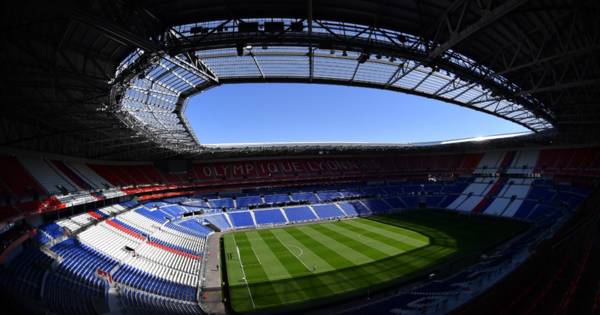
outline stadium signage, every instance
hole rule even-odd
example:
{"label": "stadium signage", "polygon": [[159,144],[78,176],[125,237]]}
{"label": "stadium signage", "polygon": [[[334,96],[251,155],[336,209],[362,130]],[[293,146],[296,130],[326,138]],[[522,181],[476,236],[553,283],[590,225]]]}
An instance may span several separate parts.
{"label": "stadium signage", "polygon": [[204,177],[230,177],[257,176],[272,174],[292,174],[315,173],[343,171],[353,171],[369,169],[381,169],[381,164],[374,160],[327,159],[329,160],[321,159],[323,160],[294,160],[272,161],[240,162],[236,162],[212,164],[202,165],[201,172]]}

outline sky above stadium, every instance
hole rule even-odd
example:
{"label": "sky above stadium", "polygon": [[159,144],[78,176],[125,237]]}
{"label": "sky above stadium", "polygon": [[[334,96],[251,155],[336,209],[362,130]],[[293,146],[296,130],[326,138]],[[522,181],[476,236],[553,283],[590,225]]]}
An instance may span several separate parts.
{"label": "sky above stadium", "polygon": [[185,115],[202,144],[286,142],[366,142],[409,143],[445,140],[528,131],[524,127],[496,117],[458,106],[422,97],[384,90],[330,85],[262,83],[258,84],[230,84],[211,89],[190,98]]}

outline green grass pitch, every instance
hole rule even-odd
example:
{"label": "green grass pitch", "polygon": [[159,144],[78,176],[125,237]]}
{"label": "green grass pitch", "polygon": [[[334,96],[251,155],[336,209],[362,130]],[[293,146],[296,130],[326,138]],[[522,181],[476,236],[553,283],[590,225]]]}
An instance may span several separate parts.
{"label": "green grass pitch", "polygon": [[230,304],[234,311],[241,313],[290,306],[375,287],[394,281],[400,281],[430,270],[437,265],[461,255],[478,255],[483,249],[508,238],[523,230],[525,225],[519,222],[491,220],[485,218],[460,216],[453,213],[425,210],[418,210],[396,215],[390,215],[276,228],[234,232],[223,236]]}

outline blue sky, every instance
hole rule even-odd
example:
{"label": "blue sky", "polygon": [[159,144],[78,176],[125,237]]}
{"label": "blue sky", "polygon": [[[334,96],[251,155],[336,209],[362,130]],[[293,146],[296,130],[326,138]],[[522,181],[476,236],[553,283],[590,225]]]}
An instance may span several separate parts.
{"label": "blue sky", "polygon": [[526,131],[523,127],[508,121],[451,104],[412,95],[375,89],[315,84],[292,84],[261,83],[257,84],[230,84],[211,89],[189,99],[186,113],[189,121],[201,143],[296,142],[318,141],[333,142],[396,142],[400,143],[434,141]]}

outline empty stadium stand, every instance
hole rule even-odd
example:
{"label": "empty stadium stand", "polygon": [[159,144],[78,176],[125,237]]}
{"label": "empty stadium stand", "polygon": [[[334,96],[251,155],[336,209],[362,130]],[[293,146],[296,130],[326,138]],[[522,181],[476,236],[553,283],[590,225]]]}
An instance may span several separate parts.
{"label": "empty stadium stand", "polygon": [[[103,164],[2,156],[2,161],[11,167],[0,172],[1,186],[5,192],[20,197],[5,202],[6,218],[32,217],[40,213],[59,213],[65,209],[80,209],[31,227],[32,233],[19,234],[19,241],[2,256],[7,262],[0,272],[0,282],[25,297],[39,300],[54,312],[80,314],[113,311],[117,300],[121,311],[135,312],[164,309],[180,313],[201,312],[198,296],[201,289],[207,240],[213,233],[237,229],[258,228],[371,215],[424,207],[449,209],[471,214],[507,217],[534,222],[540,228],[554,226],[570,216],[590,195],[592,188],[584,182],[566,180],[571,176],[589,177],[585,173],[594,169],[598,153],[594,150],[583,149],[577,154],[554,150],[495,151],[482,154],[446,157],[382,159],[380,167],[361,169],[360,161],[299,161],[306,171],[304,176],[298,168],[293,175],[288,172],[290,162],[250,162],[255,167],[236,167],[237,163],[196,164],[188,175],[166,175],[150,164],[135,165]],[[424,292],[456,291],[455,282],[464,283],[469,276],[459,275],[444,282],[436,282],[394,300],[393,305],[411,303]],[[568,286],[575,292],[586,269],[586,265],[576,265],[577,273]],[[255,183],[269,182],[276,176],[286,184],[265,188],[254,188]],[[519,246],[531,245],[537,233]],[[19,261],[27,262],[35,268],[23,268]],[[515,254],[521,246],[505,249]],[[43,208],[26,207],[31,201]],[[570,299],[563,302],[565,308],[572,304]],[[385,303],[378,305],[379,309],[386,309]],[[253,169],[252,174],[239,172]],[[271,170],[270,176],[260,170]],[[227,192],[221,188],[236,187]],[[504,259],[493,264],[505,264]]]}

